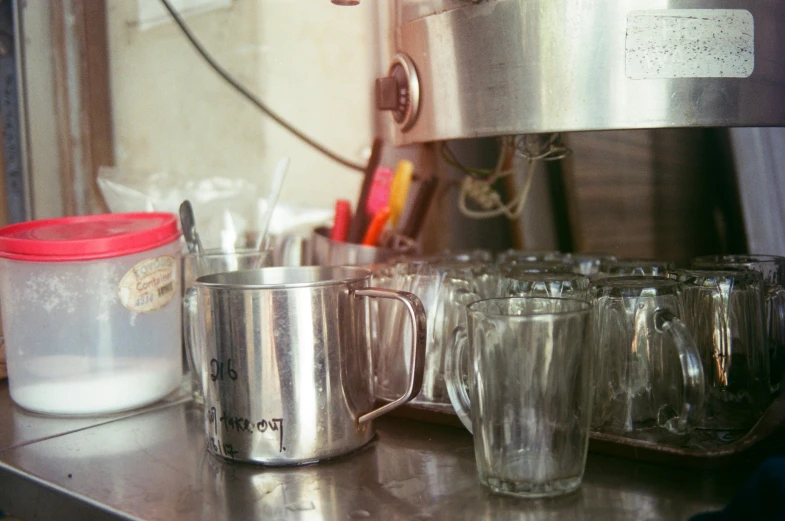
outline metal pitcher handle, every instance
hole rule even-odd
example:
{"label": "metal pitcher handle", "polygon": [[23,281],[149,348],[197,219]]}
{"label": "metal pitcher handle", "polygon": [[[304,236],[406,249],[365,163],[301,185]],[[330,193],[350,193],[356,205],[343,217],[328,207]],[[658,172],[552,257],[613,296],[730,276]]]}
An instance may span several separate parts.
{"label": "metal pitcher handle", "polygon": [[408,292],[376,288],[365,288],[354,291],[357,298],[363,297],[384,298],[397,300],[406,306],[412,326],[412,348],[411,357],[412,363],[405,394],[393,401],[359,416],[358,422],[362,424],[389,412],[408,402],[419,394],[422,386],[424,373],[427,323],[427,319],[423,304],[417,296]]}

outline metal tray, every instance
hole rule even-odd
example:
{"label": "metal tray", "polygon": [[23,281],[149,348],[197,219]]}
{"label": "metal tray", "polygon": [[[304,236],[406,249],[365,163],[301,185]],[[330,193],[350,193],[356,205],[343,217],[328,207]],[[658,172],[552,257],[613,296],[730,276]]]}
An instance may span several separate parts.
{"label": "metal tray", "polygon": [[[747,432],[728,432],[712,433],[696,430],[684,446],[671,446],[640,439],[634,439],[594,432],[590,433],[589,451],[641,461],[684,467],[708,469],[720,469],[754,458],[762,458],[773,450],[785,453],[785,435],[775,436],[775,434],[785,434],[785,391],[775,398],[752,429]],[[464,428],[459,419],[448,407],[441,405],[408,404],[395,410],[390,414],[400,417],[459,428]],[[778,446],[772,449],[772,443]]]}

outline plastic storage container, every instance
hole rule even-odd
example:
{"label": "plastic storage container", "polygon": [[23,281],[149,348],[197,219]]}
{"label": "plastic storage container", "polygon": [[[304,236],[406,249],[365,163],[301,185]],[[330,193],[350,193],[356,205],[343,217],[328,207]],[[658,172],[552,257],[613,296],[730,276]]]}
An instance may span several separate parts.
{"label": "plastic storage container", "polygon": [[86,216],[34,221],[10,225],[0,229],[0,304],[6,345],[10,395],[14,402],[27,409],[41,413],[71,415],[99,414],[132,409],[158,400],[178,387],[182,379],[181,334],[181,298],[179,278],[181,246],[177,218],[169,213],[137,213]]}

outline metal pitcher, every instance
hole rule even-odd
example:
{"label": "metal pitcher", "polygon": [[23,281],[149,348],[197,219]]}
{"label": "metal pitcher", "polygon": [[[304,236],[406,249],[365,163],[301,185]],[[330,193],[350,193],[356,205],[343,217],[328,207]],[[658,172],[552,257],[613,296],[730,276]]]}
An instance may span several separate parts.
{"label": "metal pitcher", "polygon": [[[372,439],[374,432],[371,420],[407,402],[419,393],[422,383],[425,351],[426,317],[421,301],[411,293],[369,287],[370,270],[352,267],[285,267],[216,274],[200,277],[195,284],[195,297],[198,310],[197,339],[205,413],[205,427],[208,451],[227,459],[274,465],[304,464],[345,454],[361,447]],[[402,397],[384,406],[374,409],[374,392],[368,329],[368,301],[365,297],[397,299],[405,306],[411,321],[413,362],[408,378],[408,387]]]}
{"label": "metal pitcher", "polygon": [[329,228],[321,227],[314,230],[311,237],[311,259],[314,265],[328,266],[343,265],[351,265],[368,266],[381,263],[399,257],[416,253],[416,248],[412,245],[408,245],[394,248],[370,246],[345,242],[340,242],[330,239]]}

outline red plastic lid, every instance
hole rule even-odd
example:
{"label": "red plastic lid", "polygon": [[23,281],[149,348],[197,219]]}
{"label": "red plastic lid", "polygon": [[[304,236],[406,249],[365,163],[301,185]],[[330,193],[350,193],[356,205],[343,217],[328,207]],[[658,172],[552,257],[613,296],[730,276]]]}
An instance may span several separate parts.
{"label": "red plastic lid", "polygon": [[156,248],[177,240],[180,236],[177,217],[172,213],[150,212],[144,213],[104,214],[30,221],[10,225],[0,228],[0,257],[21,260],[44,262],[60,262],[102,259],[123,256]]}

